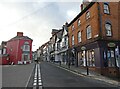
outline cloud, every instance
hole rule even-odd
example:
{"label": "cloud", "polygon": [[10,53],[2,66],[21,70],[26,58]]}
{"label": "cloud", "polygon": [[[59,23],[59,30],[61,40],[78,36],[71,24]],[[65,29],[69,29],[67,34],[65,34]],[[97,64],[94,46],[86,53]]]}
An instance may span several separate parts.
{"label": "cloud", "polygon": [[69,20],[69,21],[73,20],[70,18],[74,18],[75,13],[79,12],[80,11],[79,8],[80,3],[76,2],[40,2],[36,1],[38,2],[5,2],[0,3],[0,13],[1,11],[0,18],[0,33],[1,39],[0,37],[0,42],[2,41],[6,41],[10,39],[15,36],[18,31],[23,32],[24,32],[24,35],[28,36],[33,39],[33,45],[35,45],[33,48],[33,50],[35,50],[40,46],[48,41],[50,41],[49,40],[51,36],[51,32],[53,28],[60,29],[65,22]]}

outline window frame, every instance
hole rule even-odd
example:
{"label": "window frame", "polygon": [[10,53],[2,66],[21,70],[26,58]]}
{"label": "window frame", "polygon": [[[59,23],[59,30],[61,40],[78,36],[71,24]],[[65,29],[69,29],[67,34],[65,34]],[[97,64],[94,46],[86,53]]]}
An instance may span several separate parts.
{"label": "window frame", "polygon": [[82,41],[81,36],[82,38],[81,34],[82,36],[81,31],[79,31],[77,35],[78,39],[78,43],[80,43]]}
{"label": "window frame", "polygon": [[87,11],[86,14],[86,20],[90,19],[90,11]]}
{"label": "window frame", "polygon": [[72,45],[74,45],[74,39],[75,41],[74,36],[74,35],[72,35]]}
{"label": "window frame", "polygon": [[104,3],[104,7],[103,5],[104,10],[104,14],[110,14],[110,10],[109,5],[108,3]]}
{"label": "window frame", "polygon": [[82,25],[81,24],[81,20],[79,18],[78,20],[78,26]]}
{"label": "window frame", "polygon": [[[111,37],[112,35],[112,27],[111,23],[107,22],[105,24],[106,35],[107,37]],[[109,26],[108,28],[106,27]],[[110,30],[109,28],[110,26]],[[109,35],[109,33],[110,33],[110,34]]]}
{"label": "window frame", "polygon": [[[24,44],[23,49],[23,51],[30,51],[30,45],[26,44]],[[27,50],[26,48],[27,46]]]}
{"label": "window frame", "polygon": [[[92,37],[92,29],[90,25],[89,24],[86,28],[86,31],[87,39],[91,39]],[[89,34],[90,34],[90,35],[89,36]]]}

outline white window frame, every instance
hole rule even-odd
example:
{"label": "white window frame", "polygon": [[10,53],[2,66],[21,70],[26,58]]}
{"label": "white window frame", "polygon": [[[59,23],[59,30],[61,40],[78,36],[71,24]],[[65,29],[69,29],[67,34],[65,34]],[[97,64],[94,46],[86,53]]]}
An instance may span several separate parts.
{"label": "white window frame", "polygon": [[[30,45],[26,45],[26,43],[23,47],[23,51],[30,51]],[[27,50],[26,48],[27,46]]]}
{"label": "white window frame", "polygon": [[88,26],[87,27],[87,39],[93,38],[92,37],[92,30],[90,25]]}
{"label": "white window frame", "polygon": [[86,15],[86,19],[87,21],[90,17],[90,11],[87,11]]}
{"label": "white window frame", "polygon": [[111,24],[107,22],[108,23],[105,23],[106,35],[107,36],[112,36],[112,25]]}
{"label": "white window frame", "polygon": [[110,14],[110,12],[109,5],[106,3],[104,3],[104,13],[106,14]]}
{"label": "white window frame", "polygon": [[82,41],[81,38],[81,31],[79,31],[78,34],[78,43]]}

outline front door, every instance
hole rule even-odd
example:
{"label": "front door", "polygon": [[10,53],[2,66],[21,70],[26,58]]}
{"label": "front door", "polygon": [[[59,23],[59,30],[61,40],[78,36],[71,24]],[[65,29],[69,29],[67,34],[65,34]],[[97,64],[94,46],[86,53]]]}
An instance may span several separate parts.
{"label": "front door", "polygon": [[30,58],[29,54],[23,54],[22,57],[23,61],[28,61]]}

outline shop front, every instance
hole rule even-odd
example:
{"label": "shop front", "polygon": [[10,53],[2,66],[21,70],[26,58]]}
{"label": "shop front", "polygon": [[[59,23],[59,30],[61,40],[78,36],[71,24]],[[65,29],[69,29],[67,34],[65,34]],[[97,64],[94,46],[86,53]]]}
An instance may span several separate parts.
{"label": "shop front", "polygon": [[[119,76],[120,60],[120,42],[116,42],[104,41],[97,41],[95,42],[83,45],[78,45],[80,46],[76,47],[77,51],[76,49],[77,57],[77,63],[78,63],[77,65],[82,67],[86,67],[86,65],[88,66],[90,70],[93,70],[103,75],[110,76],[110,77],[115,76]],[[82,48],[85,47],[85,49]]]}

